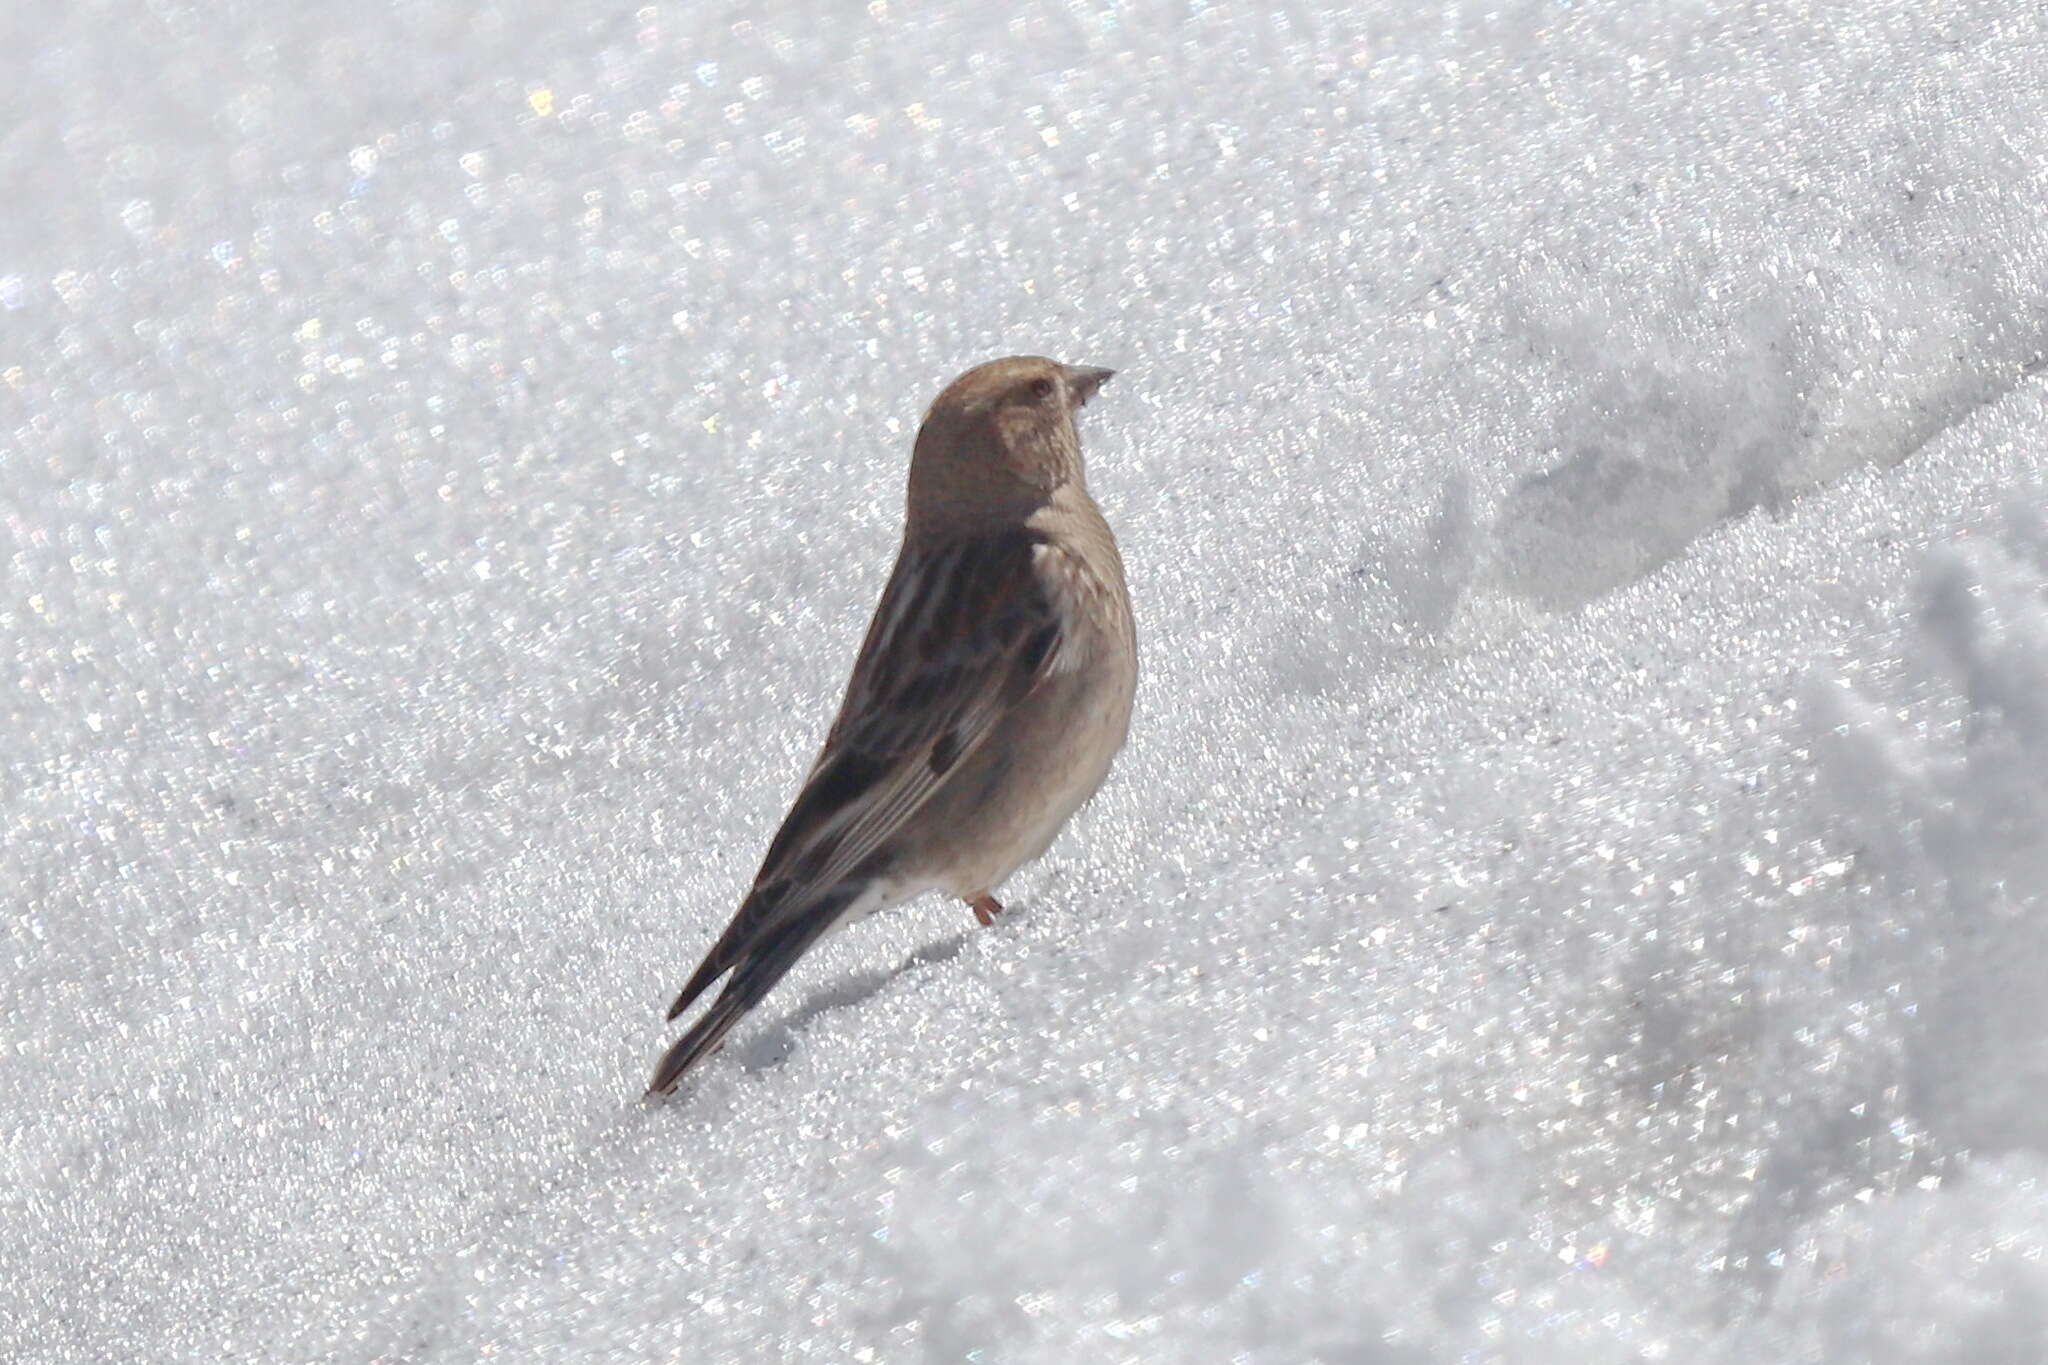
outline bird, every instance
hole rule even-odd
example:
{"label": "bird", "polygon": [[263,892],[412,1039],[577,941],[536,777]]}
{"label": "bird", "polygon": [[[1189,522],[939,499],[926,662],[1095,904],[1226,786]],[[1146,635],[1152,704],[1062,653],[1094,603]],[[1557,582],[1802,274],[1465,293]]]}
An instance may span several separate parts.
{"label": "bird", "polygon": [[933,401],[913,442],[900,551],[859,650],[838,715],[736,913],[680,991],[666,1017],[673,1022],[723,978],[719,996],[659,1060],[648,1096],[669,1095],[814,944],[841,926],[935,889],[964,901],[984,928],[1003,910],[994,892],[1017,869],[1041,856],[1073,814],[1099,790],[1128,734],[1137,680],[1135,632],[1120,551],[1086,484],[1076,416],[1115,371],[1015,355],[977,365],[952,380]]}

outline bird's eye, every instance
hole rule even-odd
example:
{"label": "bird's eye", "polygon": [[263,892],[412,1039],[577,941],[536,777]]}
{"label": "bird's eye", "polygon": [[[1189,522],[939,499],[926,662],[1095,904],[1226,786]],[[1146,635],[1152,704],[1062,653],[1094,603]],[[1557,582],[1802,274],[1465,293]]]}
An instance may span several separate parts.
{"label": "bird's eye", "polygon": [[1042,401],[1051,397],[1054,391],[1054,385],[1053,380],[1043,377],[1032,380],[1028,387],[1029,394],[1035,401]]}

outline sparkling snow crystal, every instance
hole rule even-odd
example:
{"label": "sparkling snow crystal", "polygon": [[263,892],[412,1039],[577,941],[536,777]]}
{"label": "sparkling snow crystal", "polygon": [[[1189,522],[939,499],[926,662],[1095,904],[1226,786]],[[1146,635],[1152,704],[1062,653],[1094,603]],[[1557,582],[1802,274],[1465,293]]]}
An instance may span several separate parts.
{"label": "sparkling snow crystal", "polygon": [[[1648,4],[799,3],[414,0],[404,5],[23,5],[0,29],[0,642],[0,838],[6,1051],[0,1079],[0,1357],[25,1360],[1303,1362],[2039,1362],[2048,1345],[2048,20],[2013,0]],[[732,909],[826,724],[894,547],[910,435],[938,384],[974,361],[1022,350],[1120,370],[1083,422],[1092,482],[1125,543],[1144,654],[1137,725],[1117,772],[985,931],[937,899],[850,930],[810,957],[671,1105],[640,1105],[667,1000]]]}

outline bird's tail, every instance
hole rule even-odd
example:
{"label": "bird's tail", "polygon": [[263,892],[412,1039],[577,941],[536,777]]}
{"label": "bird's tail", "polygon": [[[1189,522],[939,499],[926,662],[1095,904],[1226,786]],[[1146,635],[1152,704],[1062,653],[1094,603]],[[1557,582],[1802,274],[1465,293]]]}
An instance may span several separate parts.
{"label": "bird's tail", "polygon": [[729,1032],[781,979],[814,943],[836,924],[846,904],[846,897],[833,897],[772,928],[742,949],[731,975],[712,1007],[666,1052],[656,1069],[647,1094],[669,1094],[688,1070],[720,1047]]}

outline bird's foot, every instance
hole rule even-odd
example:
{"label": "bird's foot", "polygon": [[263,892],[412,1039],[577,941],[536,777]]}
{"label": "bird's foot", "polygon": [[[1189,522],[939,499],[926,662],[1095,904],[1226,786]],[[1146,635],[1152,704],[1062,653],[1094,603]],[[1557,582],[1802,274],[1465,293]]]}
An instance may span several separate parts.
{"label": "bird's foot", "polygon": [[979,925],[986,927],[993,925],[995,917],[1003,912],[1004,906],[991,895],[984,894],[967,901]]}

